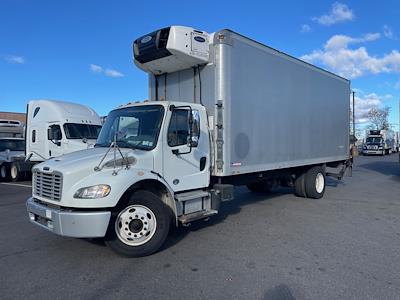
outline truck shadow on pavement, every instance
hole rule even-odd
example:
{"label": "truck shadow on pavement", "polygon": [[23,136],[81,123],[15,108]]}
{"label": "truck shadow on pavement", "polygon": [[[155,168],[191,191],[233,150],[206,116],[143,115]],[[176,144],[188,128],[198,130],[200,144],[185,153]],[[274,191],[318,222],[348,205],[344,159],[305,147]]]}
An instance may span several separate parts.
{"label": "truck shadow on pavement", "polygon": [[[172,229],[167,240],[160,251],[165,250],[177,244],[188,235],[192,232],[195,232],[212,226],[216,226],[225,221],[228,216],[232,216],[241,212],[242,207],[259,203],[269,203],[276,198],[281,196],[293,194],[294,193],[294,189],[290,187],[281,187],[269,193],[264,193],[250,192],[246,187],[237,187],[235,190],[235,200],[222,203],[218,214],[212,217],[207,221],[201,220],[192,222],[190,226],[186,227],[181,226]],[[296,200],[297,197],[293,195],[293,200]],[[285,202],[285,199],[281,200]]]}
{"label": "truck shadow on pavement", "polygon": [[[252,205],[256,203],[268,203],[278,197],[295,193],[292,187],[281,187],[269,193],[264,193],[250,192],[246,187],[237,187],[235,190],[235,200],[222,203],[218,214],[211,217],[208,221],[202,220],[194,221],[189,226],[185,227],[181,225],[177,228],[173,226],[171,227],[169,235],[165,243],[158,252],[161,252],[177,244],[188,235],[192,232],[202,230],[208,227],[217,225],[224,222],[227,217],[233,215],[240,213],[243,206]],[[88,243],[102,247],[106,246],[103,239],[83,239]],[[335,187],[345,183],[331,178],[327,178],[326,185]],[[297,197],[293,195],[293,199],[294,201]]]}

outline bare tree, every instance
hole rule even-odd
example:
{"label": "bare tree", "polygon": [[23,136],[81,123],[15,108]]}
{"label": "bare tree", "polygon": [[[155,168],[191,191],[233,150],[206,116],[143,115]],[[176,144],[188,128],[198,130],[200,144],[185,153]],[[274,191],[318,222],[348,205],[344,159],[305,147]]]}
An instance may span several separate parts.
{"label": "bare tree", "polygon": [[388,116],[390,111],[390,107],[386,107],[382,109],[376,108],[371,108],[368,113],[367,116],[372,125],[378,130],[384,129],[388,129],[389,127]]}

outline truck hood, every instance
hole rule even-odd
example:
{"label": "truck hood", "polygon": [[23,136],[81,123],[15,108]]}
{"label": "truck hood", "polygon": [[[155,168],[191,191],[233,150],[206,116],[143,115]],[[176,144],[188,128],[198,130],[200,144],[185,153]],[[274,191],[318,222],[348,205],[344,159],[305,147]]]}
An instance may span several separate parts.
{"label": "truck hood", "polygon": [[[97,147],[95,148],[87,149],[66,154],[62,156],[50,159],[42,163],[38,164],[35,168],[39,168],[42,171],[57,171],[63,173],[64,175],[71,174],[85,174],[86,176],[94,172],[96,167],[98,166],[100,170],[114,168],[114,149],[110,150],[106,156],[109,147]],[[125,158],[124,160],[116,149],[116,169],[120,168],[128,162],[131,167],[138,165],[142,168],[153,168],[153,155],[147,151],[121,148],[121,152]],[[103,158],[104,159],[100,165],[100,163]]]}
{"label": "truck hood", "polygon": [[[124,191],[133,182],[136,176],[142,176],[154,169],[154,155],[153,151],[149,151],[128,149],[120,149],[124,157],[122,158],[117,148],[115,154],[113,148],[107,153],[109,147],[96,147],[91,149],[83,150],[68,154],[45,161],[35,166],[33,170],[34,172],[33,185],[36,186],[36,178],[42,177],[34,174],[38,171],[49,174],[50,173],[59,175],[61,179],[62,191],[61,201],[56,201],[36,195],[33,188],[33,196],[40,200],[58,205],[69,207],[97,207],[100,205],[111,206],[115,205],[112,199],[119,199],[119,193]],[[74,193],[79,189],[85,187],[92,186],[99,184],[106,184],[111,186],[111,192],[109,197],[98,199],[86,199],[82,201],[73,197]],[[125,166],[128,160],[128,168]],[[42,179],[38,179],[41,185]],[[114,160],[114,153],[117,158]]]}

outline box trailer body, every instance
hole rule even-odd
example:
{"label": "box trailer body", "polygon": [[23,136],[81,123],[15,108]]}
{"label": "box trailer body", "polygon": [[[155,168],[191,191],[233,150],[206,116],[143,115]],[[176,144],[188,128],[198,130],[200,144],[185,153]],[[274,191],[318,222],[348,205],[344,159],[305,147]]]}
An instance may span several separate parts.
{"label": "box trailer body", "polygon": [[24,138],[25,128],[24,124],[21,121],[17,120],[0,119],[0,138]]}
{"label": "box trailer body", "polygon": [[[349,81],[228,30],[222,30],[211,34],[188,27],[171,26],[140,37],[133,42],[135,64],[149,74],[149,101],[124,105],[110,112],[103,126],[94,148],[65,155],[56,159],[52,159],[33,167],[33,196],[26,201],[31,222],[56,234],[75,237],[104,237],[107,244],[118,253],[129,256],[149,255],[159,249],[167,237],[170,224],[188,224],[196,220],[205,219],[220,212],[220,203],[234,199],[234,185],[246,185],[252,191],[269,191],[271,187],[278,185],[293,186],[296,196],[321,199],[325,190],[325,176],[330,175],[341,179],[347,167],[351,165],[349,141]],[[337,174],[326,173],[325,166],[342,168]]]}
{"label": "box trailer body", "polygon": [[94,145],[102,124],[100,118],[92,108],[80,104],[62,101],[50,100],[31,100],[27,106],[27,117],[26,152],[30,162],[39,162],[68,153],[85,149]]}
{"label": "box trailer body", "polygon": [[321,69],[231,31],[224,30],[211,35],[209,63],[195,70],[191,68],[161,75],[150,74],[150,100],[178,101],[200,103],[205,106],[214,123],[213,136],[215,155],[213,176],[225,176],[343,160],[349,158],[349,108],[350,84],[348,80]]}

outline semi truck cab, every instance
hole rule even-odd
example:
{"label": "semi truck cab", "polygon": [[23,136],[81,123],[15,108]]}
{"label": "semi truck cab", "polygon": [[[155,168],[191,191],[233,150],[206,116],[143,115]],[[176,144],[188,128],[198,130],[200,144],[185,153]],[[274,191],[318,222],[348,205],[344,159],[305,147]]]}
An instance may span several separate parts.
{"label": "semi truck cab", "polygon": [[64,154],[88,148],[94,144],[101,128],[101,122],[100,118],[94,110],[86,106],[79,104],[62,101],[50,100],[31,100],[27,106],[26,148],[27,161],[36,162],[40,162],[53,157],[57,157]]}

